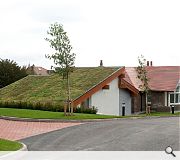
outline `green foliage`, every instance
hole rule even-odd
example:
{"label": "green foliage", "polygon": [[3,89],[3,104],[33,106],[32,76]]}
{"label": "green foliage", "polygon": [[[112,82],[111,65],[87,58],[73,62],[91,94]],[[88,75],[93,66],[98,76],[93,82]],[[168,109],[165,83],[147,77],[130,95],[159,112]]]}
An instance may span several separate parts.
{"label": "green foliage", "polygon": [[[39,110],[48,111],[59,112],[63,112],[64,110],[64,106],[61,104],[57,104],[50,102],[44,102],[46,103],[38,102],[32,102],[34,103],[30,102],[16,101],[8,101],[4,102],[0,101],[0,108],[9,108],[26,109]],[[80,107],[82,108],[77,108],[75,109],[75,113],[79,113],[96,114],[97,112],[97,108],[93,107],[92,108],[88,108]]]}
{"label": "green foliage", "polygon": [[22,67],[18,66],[16,62],[6,59],[5,60],[1,59],[0,60],[0,88],[4,87],[26,76],[27,76],[26,72],[26,68],[24,67]]}
{"label": "green foliage", "polygon": [[0,108],[10,108],[25,109],[40,110],[49,111],[58,112],[56,111],[61,112],[65,111],[64,110],[63,105],[47,102],[41,103],[43,102],[35,102],[31,103],[33,102],[17,101],[5,101],[7,102],[0,101]]}
{"label": "green foliage", "polygon": [[0,116],[6,116],[15,117],[26,118],[43,119],[64,119],[68,120],[72,119],[76,120],[87,119],[101,119],[116,118],[120,118],[120,116],[106,115],[91,114],[79,113],[74,113],[73,116],[64,116],[64,113],[62,112],[53,112],[47,111],[33,110],[23,109],[5,108],[0,108]]}
{"label": "green foliage", "polygon": [[[56,72],[63,76],[63,79],[67,79],[66,83],[67,97],[67,102],[69,111],[70,113],[70,109],[72,113],[73,109],[73,106],[71,106],[70,101],[71,101],[70,84],[70,73],[73,71],[75,59],[75,54],[73,53],[71,53],[72,47],[69,39],[66,32],[64,30],[62,25],[57,23],[53,23],[55,24],[51,24],[51,25],[48,32],[46,33],[51,37],[49,38],[44,38],[50,43],[50,47],[54,49],[55,49],[55,53],[51,55],[46,55],[47,58],[52,59],[53,59],[54,63],[57,67],[54,67]],[[66,107],[65,109],[65,115],[66,113]]]}
{"label": "green foliage", "polygon": [[[167,117],[172,116],[180,116],[180,112],[177,112],[173,114],[169,112],[151,112],[150,116],[163,116],[161,117],[165,116],[169,116]],[[144,114],[140,114],[139,116],[146,116],[146,114],[142,113]]]}
{"label": "green foliage", "polygon": [[98,109],[93,106],[92,108],[87,108],[82,106],[75,109],[76,114],[77,113],[83,113],[92,114],[96,114],[98,110]]}
{"label": "green foliage", "polygon": [[[118,116],[106,115],[90,114],[78,113],[74,113],[73,116],[64,116],[63,112],[55,112],[45,111],[33,110],[23,109],[5,108],[0,108],[0,116],[18,117],[22,118],[26,118],[43,119],[64,119],[68,120],[72,119],[76,120],[87,119],[100,119],[117,118],[140,117],[144,117],[147,115],[143,114],[131,116]],[[180,112],[176,113],[172,115],[172,113],[155,113],[157,112],[153,113],[149,116],[180,116]]]}
{"label": "green foliage", "polygon": [[146,60],[142,54],[140,57],[138,57],[139,66],[136,69],[137,74],[137,78],[141,81],[141,85],[139,85],[139,88],[142,93],[145,93],[145,102],[146,114],[149,114],[150,109],[150,107],[148,111],[148,99],[150,100],[150,97],[148,98],[149,84],[148,85],[149,81],[149,80],[147,76],[146,65]]}
{"label": "green foliage", "polygon": [[73,69],[75,58],[75,54],[73,53],[71,53],[72,47],[70,44],[70,41],[68,37],[66,32],[64,30],[62,25],[57,23],[54,23],[53,25],[52,23],[47,34],[50,35],[50,38],[45,38],[45,40],[49,42],[51,48],[55,49],[55,53],[51,55],[46,55],[47,58],[52,59],[57,67],[55,67],[55,71],[60,74],[65,78],[67,77],[69,73],[73,71]]}
{"label": "green foliage", "polygon": [[146,65],[146,60],[142,54],[140,57],[138,57],[139,66],[136,68],[137,76],[137,77],[141,82],[143,84],[139,85],[139,89],[143,92],[147,93],[149,89],[149,88],[148,84],[149,80],[147,76]]}

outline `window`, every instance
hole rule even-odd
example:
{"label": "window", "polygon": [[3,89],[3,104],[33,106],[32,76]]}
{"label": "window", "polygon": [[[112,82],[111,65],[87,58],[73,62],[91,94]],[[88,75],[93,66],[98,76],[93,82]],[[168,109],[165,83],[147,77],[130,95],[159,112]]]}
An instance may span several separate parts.
{"label": "window", "polygon": [[180,93],[176,92],[172,93],[170,93],[170,105],[175,104],[180,104]]}
{"label": "window", "polygon": [[180,96],[180,94],[176,93],[178,94],[175,94],[175,103],[180,103],[179,94]]}
{"label": "window", "polygon": [[180,104],[180,83],[178,83],[177,87],[175,91],[176,92],[171,92],[169,98],[170,96],[170,105],[173,105]]}
{"label": "window", "polygon": [[170,103],[174,103],[174,93],[170,93]]}
{"label": "window", "polygon": [[105,85],[102,89],[109,89],[111,87],[109,85]]}
{"label": "window", "polygon": [[180,86],[178,86],[177,85],[176,92],[180,92]]}

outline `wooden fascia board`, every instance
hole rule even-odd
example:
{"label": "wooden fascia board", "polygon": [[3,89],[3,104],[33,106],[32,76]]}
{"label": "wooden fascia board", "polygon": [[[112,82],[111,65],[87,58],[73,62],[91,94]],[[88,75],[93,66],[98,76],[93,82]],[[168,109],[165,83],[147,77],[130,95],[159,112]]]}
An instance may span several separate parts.
{"label": "wooden fascia board", "polygon": [[123,75],[125,71],[125,67],[119,69],[111,75],[95,86],[93,87],[85,93],[79,97],[77,99],[73,100],[73,105],[76,106],[88,98],[95,93],[100,90],[106,85],[116,78],[120,76],[122,73]]}
{"label": "wooden fascia board", "polygon": [[102,89],[109,89],[109,85],[105,85]]}
{"label": "wooden fascia board", "polygon": [[[120,79],[121,83],[120,81],[120,88],[126,88],[132,92],[136,95],[140,92],[133,86],[125,80],[124,79]],[[122,85],[122,86],[121,87],[121,85]]]}

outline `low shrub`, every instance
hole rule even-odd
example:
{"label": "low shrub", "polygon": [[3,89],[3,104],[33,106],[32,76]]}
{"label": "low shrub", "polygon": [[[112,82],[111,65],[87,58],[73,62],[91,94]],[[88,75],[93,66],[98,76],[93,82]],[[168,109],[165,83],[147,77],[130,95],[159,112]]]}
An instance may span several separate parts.
{"label": "low shrub", "polygon": [[[40,110],[47,111],[60,112],[64,112],[64,107],[62,103],[61,102],[57,103],[59,102],[54,103],[51,101],[43,102],[43,103],[39,101],[35,102],[18,101],[0,101],[0,108],[14,108],[25,109]],[[83,106],[79,108],[75,108],[74,111],[74,113],[79,113],[96,114],[98,109],[93,106],[92,108],[83,107]]]}
{"label": "low shrub", "polygon": [[13,108],[26,109],[39,110],[50,111],[59,112],[63,112],[64,110],[64,109],[63,105],[60,105],[59,103],[59,105],[52,102],[43,102],[45,103],[39,102],[31,102],[15,101],[4,101],[6,102],[0,101],[0,108]]}
{"label": "low shrub", "polygon": [[[44,103],[37,101],[39,102],[32,102],[16,101],[0,101],[0,108],[15,108],[24,109],[41,110],[47,111],[60,112],[64,112],[64,107],[62,102],[56,103],[58,102],[54,103],[52,101],[42,102]],[[93,106],[92,108],[83,107],[83,106],[79,108],[75,108],[74,111],[74,113],[79,113],[96,114],[98,109]]]}
{"label": "low shrub", "polygon": [[98,109],[93,106],[92,108],[89,108],[81,106],[81,107],[76,108],[74,112],[77,113],[83,113],[92,114],[96,114],[98,110],[96,110]]}

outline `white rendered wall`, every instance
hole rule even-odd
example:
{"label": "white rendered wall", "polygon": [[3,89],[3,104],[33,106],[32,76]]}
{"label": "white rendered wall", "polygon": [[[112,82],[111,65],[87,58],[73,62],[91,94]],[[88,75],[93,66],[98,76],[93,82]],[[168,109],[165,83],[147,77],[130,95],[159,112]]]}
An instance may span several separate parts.
{"label": "white rendered wall", "polygon": [[119,104],[120,108],[119,109],[119,114],[121,117],[122,113],[122,103],[125,103],[125,115],[131,115],[131,96],[128,90],[124,89],[119,89],[119,102],[120,100]]}
{"label": "white rendered wall", "polygon": [[98,109],[98,114],[115,115],[119,115],[119,93],[118,82],[118,78],[117,78],[112,81],[112,82],[107,85],[109,85],[109,89],[103,89],[97,92],[91,96],[91,105],[97,107]]}

